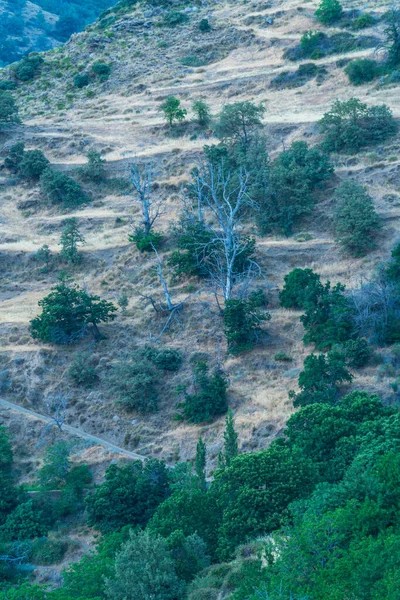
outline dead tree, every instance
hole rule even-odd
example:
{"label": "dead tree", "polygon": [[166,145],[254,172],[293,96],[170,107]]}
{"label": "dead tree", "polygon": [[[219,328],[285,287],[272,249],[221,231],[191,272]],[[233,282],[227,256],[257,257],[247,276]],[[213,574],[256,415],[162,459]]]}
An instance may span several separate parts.
{"label": "dead tree", "polygon": [[141,207],[142,215],[142,223],[145,235],[148,235],[157,219],[160,217],[163,211],[164,200],[154,201],[152,197],[152,189],[154,174],[154,165],[152,164],[141,166],[136,163],[132,163],[130,167],[130,180],[135,190],[137,199]]}
{"label": "dead tree", "polygon": [[52,420],[61,433],[65,422],[67,406],[68,406],[68,397],[61,393],[59,393],[56,395],[51,397],[51,398],[46,404],[48,410]]}
{"label": "dead tree", "polygon": [[[262,272],[259,266],[249,255],[254,245],[253,241],[243,233],[243,224],[245,216],[247,210],[254,205],[248,193],[249,173],[243,168],[234,174],[226,170],[223,165],[217,167],[209,163],[202,168],[194,172],[197,189],[201,190],[203,210],[208,212],[216,223],[209,227],[210,233],[210,240],[204,247],[201,257],[202,265],[206,270],[215,290],[216,298],[220,291],[225,302],[232,298],[235,285],[241,280],[251,278]],[[245,258],[243,267],[238,270],[238,264]]]}

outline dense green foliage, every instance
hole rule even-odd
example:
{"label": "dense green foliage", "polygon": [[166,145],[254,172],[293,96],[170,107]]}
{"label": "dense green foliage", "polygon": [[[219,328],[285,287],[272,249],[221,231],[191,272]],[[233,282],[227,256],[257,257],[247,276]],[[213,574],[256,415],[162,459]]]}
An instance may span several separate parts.
{"label": "dense green foliage", "polygon": [[322,0],[318,8],[315,13],[315,15],[320,22],[325,25],[329,25],[337,21],[341,18],[343,10],[339,0]]}
{"label": "dense green foliage", "polygon": [[374,79],[380,74],[380,70],[378,65],[376,61],[369,59],[357,59],[352,61],[346,66],[345,71],[348,77],[350,82],[354,85],[359,85],[370,82]]}
{"label": "dense green foliage", "polygon": [[184,400],[179,406],[183,418],[193,423],[199,423],[211,421],[214,418],[223,414],[227,411],[227,391],[228,383],[226,377],[220,369],[216,369],[210,374],[208,364],[204,361],[199,361],[194,365],[193,372],[193,377],[194,381],[192,394],[184,390]]}
{"label": "dense green foliage", "polygon": [[391,110],[385,105],[368,107],[355,97],[347,101],[336,100],[329,111],[319,122],[320,129],[324,136],[323,147],[328,151],[355,153],[364,147],[381,142],[394,135],[397,131],[397,124],[393,118]]}
{"label": "dense green foliage", "polygon": [[84,289],[80,289],[77,285],[71,285],[65,282],[59,282],[52,290],[49,295],[39,301],[39,305],[42,309],[42,313],[30,322],[31,332],[32,337],[49,343],[66,344],[74,343],[87,333],[89,325],[93,325],[94,338],[98,339],[100,334],[96,325],[101,322],[107,322],[115,318],[116,307],[111,302],[101,299],[97,296],[88,294]]}
{"label": "dense green foliage", "polygon": [[363,256],[370,250],[376,247],[376,237],[381,225],[380,220],[375,210],[373,201],[364,188],[356,183],[351,181],[345,181],[336,189],[335,194],[336,205],[334,212],[334,223],[337,240],[348,252],[354,256]]}
{"label": "dense green foliage", "polygon": [[[233,354],[238,354],[252,349],[257,341],[258,337],[261,332],[260,325],[271,318],[270,314],[260,307],[260,295],[256,291],[246,299],[234,299],[226,301],[223,315],[225,335],[228,343],[228,350]],[[265,305],[265,299],[261,291],[261,302]]]}
{"label": "dense green foliage", "polygon": [[6,91],[0,90],[0,127],[4,127],[6,125],[18,123],[20,122],[18,115],[18,108],[12,95]]}
{"label": "dense green foliage", "polygon": [[42,172],[40,179],[40,184],[43,195],[53,204],[61,204],[67,207],[79,205],[87,201],[87,197],[83,191],[79,183],[64,173],[48,168]]}
{"label": "dense green foliage", "polygon": [[184,120],[188,110],[182,108],[181,104],[179,99],[173,96],[168,96],[165,101],[161,104],[160,109],[163,113],[166,121],[171,126],[176,122],[180,123]]}

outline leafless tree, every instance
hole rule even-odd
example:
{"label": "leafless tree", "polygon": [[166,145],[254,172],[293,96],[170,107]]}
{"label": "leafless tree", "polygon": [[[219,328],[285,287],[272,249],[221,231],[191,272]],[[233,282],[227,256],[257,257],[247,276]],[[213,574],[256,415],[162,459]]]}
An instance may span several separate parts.
{"label": "leafless tree", "polygon": [[8,549],[8,551],[6,554],[0,555],[0,561],[10,566],[19,565],[26,563],[28,559],[31,548],[31,544],[27,542],[14,541]]}
{"label": "leafless tree", "polygon": [[386,277],[384,272],[380,272],[372,279],[359,282],[356,288],[352,290],[352,299],[355,311],[355,325],[360,336],[367,337],[378,343],[382,342],[384,339],[391,320],[400,320],[400,298],[398,288],[395,284]]}
{"label": "leafless tree", "polygon": [[148,235],[157,219],[160,217],[163,211],[164,203],[164,199],[159,199],[158,201],[154,201],[152,197],[152,190],[154,175],[154,166],[152,163],[142,166],[135,162],[130,165],[130,180],[135,190],[137,199],[141,207],[142,215],[142,224],[146,235]]}
{"label": "leafless tree", "polygon": [[55,425],[56,425],[60,432],[62,431],[66,416],[66,412],[68,404],[68,397],[60,392],[50,398],[46,403],[47,408],[52,419]]}
{"label": "leafless tree", "polygon": [[238,173],[234,175],[222,165],[216,166],[208,162],[204,167],[196,170],[193,175],[196,183],[196,187],[201,195],[201,202],[204,213],[206,210],[216,224],[209,226],[210,240],[204,245],[203,252],[199,254],[202,266],[207,272],[212,283],[216,298],[220,292],[226,301],[232,298],[235,285],[246,279],[253,278],[262,271],[259,266],[252,258],[247,257],[241,269],[237,268],[240,260],[250,252],[253,245],[252,240],[243,233],[246,210],[255,205],[248,194],[249,174],[245,168],[240,169]]}

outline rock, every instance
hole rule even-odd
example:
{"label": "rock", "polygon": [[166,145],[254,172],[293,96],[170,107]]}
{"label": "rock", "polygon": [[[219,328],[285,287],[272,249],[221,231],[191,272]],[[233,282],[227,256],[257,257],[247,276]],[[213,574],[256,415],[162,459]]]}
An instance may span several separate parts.
{"label": "rock", "polygon": [[36,197],[32,197],[32,198],[22,201],[18,202],[17,204],[17,208],[21,210],[25,210],[35,208],[37,208],[40,202],[40,198]]}
{"label": "rock", "polygon": [[117,422],[121,419],[120,418],[118,415],[115,415],[112,419],[112,421],[116,423]]}
{"label": "rock", "polygon": [[274,23],[274,19],[271,17],[267,17],[265,20],[266,24],[271,25]]}

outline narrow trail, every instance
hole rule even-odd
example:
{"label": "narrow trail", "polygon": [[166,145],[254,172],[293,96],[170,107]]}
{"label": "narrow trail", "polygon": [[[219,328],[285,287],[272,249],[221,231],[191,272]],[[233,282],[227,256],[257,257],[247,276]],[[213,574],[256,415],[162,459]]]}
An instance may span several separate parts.
{"label": "narrow trail", "polygon": [[[85,432],[70,425],[64,424],[62,430],[66,432],[101,446],[116,453],[122,454],[134,460],[140,460],[143,462],[149,459],[148,457],[129,451],[103,439]],[[49,424],[53,423],[53,419],[47,416],[25,408],[2,399],[0,399],[0,408],[5,408],[10,410]]]}

